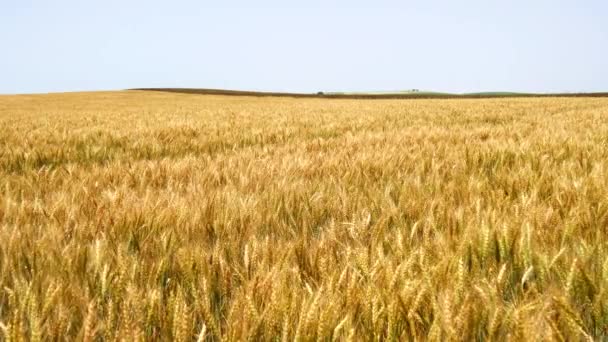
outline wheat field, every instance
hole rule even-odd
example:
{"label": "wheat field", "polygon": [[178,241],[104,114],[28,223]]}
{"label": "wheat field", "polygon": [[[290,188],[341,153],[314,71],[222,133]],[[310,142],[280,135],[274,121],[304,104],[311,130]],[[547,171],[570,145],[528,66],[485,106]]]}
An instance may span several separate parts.
{"label": "wheat field", "polygon": [[0,96],[0,341],[42,340],[127,341],[160,340],[192,341],[467,340],[599,340],[608,336],[608,98],[550,98],[451,100],[342,100],[208,96],[136,91]]}

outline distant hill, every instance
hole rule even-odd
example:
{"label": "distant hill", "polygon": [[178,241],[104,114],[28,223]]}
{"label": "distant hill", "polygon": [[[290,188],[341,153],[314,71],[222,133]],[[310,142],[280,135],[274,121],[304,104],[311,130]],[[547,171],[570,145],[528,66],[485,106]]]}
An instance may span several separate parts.
{"label": "distant hill", "polygon": [[516,97],[608,97],[608,92],[584,93],[529,93],[507,92],[488,92],[466,93],[461,94],[426,91],[415,91],[409,90],[405,91],[377,92],[330,92],[304,93],[274,92],[266,92],[214,89],[194,88],[135,88],[128,90],[155,91],[192,94],[215,95],[250,96],[262,97],[266,96],[277,97],[320,98],[357,99],[461,99]]}

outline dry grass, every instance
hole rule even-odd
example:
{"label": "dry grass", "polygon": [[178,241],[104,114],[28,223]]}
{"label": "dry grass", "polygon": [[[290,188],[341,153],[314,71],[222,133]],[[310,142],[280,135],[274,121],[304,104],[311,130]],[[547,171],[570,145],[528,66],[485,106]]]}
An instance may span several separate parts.
{"label": "dry grass", "polygon": [[467,100],[344,100],[229,97],[130,92],[0,97],[0,340],[142,340],[159,339],[184,341],[239,340],[473,340],[571,340],[608,338],[608,99],[571,98]]}

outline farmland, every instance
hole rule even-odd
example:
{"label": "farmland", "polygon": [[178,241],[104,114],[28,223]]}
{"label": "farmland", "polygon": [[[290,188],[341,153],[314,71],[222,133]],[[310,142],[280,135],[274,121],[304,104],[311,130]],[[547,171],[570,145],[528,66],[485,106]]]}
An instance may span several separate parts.
{"label": "farmland", "polygon": [[608,98],[572,97],[461,99],[351,99],[227,96],[136,91],[0,96],[0,340],[174,340],[178,341],[289,340],[564,340],[608,338]]}

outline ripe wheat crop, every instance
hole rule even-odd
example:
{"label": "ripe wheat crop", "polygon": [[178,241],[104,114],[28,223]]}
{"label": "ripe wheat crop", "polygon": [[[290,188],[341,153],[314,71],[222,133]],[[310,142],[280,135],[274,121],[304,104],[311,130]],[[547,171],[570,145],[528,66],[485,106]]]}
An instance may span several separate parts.
{"label": "ripe wheat crop", "polygon": [[178,341],[295,340],[588,340],[608,338],[608,98],[549,98],[450,100],[371,100],[229,97],[131,91],[0,97],[0,339],[8,341],[35,340],[174,340]]}

